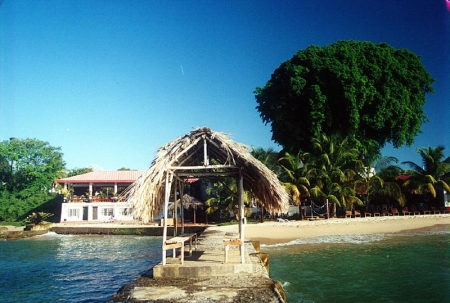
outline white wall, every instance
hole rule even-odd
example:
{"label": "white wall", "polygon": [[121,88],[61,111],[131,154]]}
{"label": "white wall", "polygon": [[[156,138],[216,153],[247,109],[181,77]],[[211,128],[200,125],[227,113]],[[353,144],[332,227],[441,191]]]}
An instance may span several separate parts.
{"label": "white wall", "polygon": [[[62,203],[61,214],[61,222],[78,222],[82,221],[89,222],[101,222],[108,221],[112,217],[116,220],[122,221],[127,220],[133,220],[133,217],[131,213],[131,208],[127,202],[102,202],[86,203],[83,202],[79,203]],[[97,213],[97,218],[94,218],[95,214],[95,209]]]}

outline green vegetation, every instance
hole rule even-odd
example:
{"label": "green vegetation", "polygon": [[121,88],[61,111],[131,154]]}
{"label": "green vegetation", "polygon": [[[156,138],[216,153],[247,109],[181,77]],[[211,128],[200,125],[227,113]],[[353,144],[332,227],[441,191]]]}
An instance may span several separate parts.
{"label": "green vegetation", "polygon": [[[356,206],[362,208],[375,204],[395,204],[398,208],[405,205],[407,196],[418,194],[429,195],[434,199],[427,204],[436,204],[437,192],[450,191],[450,157],[444,160],[443,147],[418,150],[424,160],[422,166],[406,161],[412,170],[405,172],[395,164],[399,161],[391,157],[381,157],[380,150],[389,142],[396,148],[412,144],[423,123],[427,121],[423,108],[426,94],[432,92],[433,79],[420,62],[420,57],[405,49],[397,50],[385,43],[378,44],[350,40],[338,42],[324,47],[312,46],[300,51],[276,69],[264,87],[257,87],[254,93],[257,103],[257,109],[264,123],[271,125],[272,139],[283,147],[275,166],[271,167],[292,197],[292,204],[297,205],[311,199],[316,203],[332,203],[331,215],[336,216],[336,206],[350,211]],[[268,150],[266,157],[263,149],[252,148],[257,159],[270,159],[270,166],[274,163],[272,150]],[[399,179],[402,173],[409,175]]]}
{"label": "green vegetation", "polygon": [[[300,206],[312,199],[318,204],[331,203],[331,215],[336,216],[336,208],[349,210],[358,207],[388,203],[405,206],[407,196],[415,195],[430,196],[430,204],[436,204],[445,191],[450,192],[450,157],[445,158],[443,146],[424,148],[417,150],[423,160],[422,166],[407,160],[403,162],[412,168],[405,172],[396,165],[397,159],[390,157],[381,158],[380,149],[387,143],[392,143],[394,147],[412,144],[422,124],[428,120],[423,111],[426,94],[433,91],[432,85],[434,81],[422,65],[418,56],[405,49],[397,50],[385,43],[377,44],[354,41],[340,41],[334,44],[322,47],[312,46],[300,51],[274,71],[271,78],[263,88],[256,88],[257,109],[263,121],[271,124],[274,141],[282,145],[283,151],[279,154],[270,149],[252,148],[252,154],[276,174],[291,197],[291,204]],[[49,143],[33,139],[12,139],[0,142],[0,221],[12,221],[23,220],[31,213],[57,213],[60,200],[51,191],[54,180],[61,177],[77,175],[93,171],[92,167],[78,168],[66,171],[60,148],[51,147]],[[233,178],[211,179],[207,190],[206,213],[216,213],[219,220],[230,220],[230,213],[238,214],[237,180]],[[255,202],[251,192],[245,191],[244,198],[246,205]],[[109,194],[112,188],[104,187],[99,195]],[[398,179],[402,173],[408,177]],[[131,170],[123,167],[118,170]]]}
{"label": "green vegetation", "polygon": [[306,163],[305,167],[306,173],[313,186],[310,190],[312,197],[324,204],[327,199],[332,206],[331,217],[336,216],[336,206],[352,209],[354,203],[363,206],[363,202],[357,197],[353,182],[357,177],[357,170],[362,163],[358,160],[358,153],[357,149],[351,147],[347,139],[342,139],[337,135],[329,137],[323,135],[319,138],[313,138],[312,141],[314,148],[311,153],[305,153]]}
{"label": "green vegetation", "polygon": [[394,147],[412,144],[415,136],[420,132],[420,127],[427,119],[422,108],[425,103],[425,95],[433,91],[432,85],[434,81],[420,62],[420,57],[405,49],[397,50],[385,43],[377,44],[355,41],[340,41],[334,44],[322,47],[312,46],[300,51],[274,71],[271,78],[263,88],[256,88],[255,93],[258,111],[263,121],[270,124],[272,129],[272,139],[281,145],[287,152],[295,153],[300,150],[307,151],[312,150],[311,137],[338,135],[347,138],[361,153],[371,157],[375,156],[386,143],[392,143]]}
{"label": "green vegetation", "polygon": [[71,177],[74,176],[91,172],[93,172],[93,168],[91,167],[87,167],[83,168],[75,168],[67,171],[67,177]]}
{"label": "green vegetation", "polygon": [[0,142],[0,221],[11,221],[24,220],[29,213],[44,204],[55,199],[57,194],[51,192],[54,180],[64,175],[64,162],[62,158],[63,155],[60,149],[50,146],[48,142],[41,141],[34,139],[25,139],[23,140],[13,138]]}
{"label": "green vegetation", "polygon": [[412,169],[406,172],[412,176],[405,182],[404,186],[417,191],[422,194],[429,194],[434,198],[436,198],[438,188],[439,189],[444,189],[448,192],[450,192],[450,157],[445,158],[443,151],[446,149],[442,146],[438,146],[435,148],[423,148],[416,150],[422,158],[422,166],[410,161],[402,162],[405,164],[409,165]]}

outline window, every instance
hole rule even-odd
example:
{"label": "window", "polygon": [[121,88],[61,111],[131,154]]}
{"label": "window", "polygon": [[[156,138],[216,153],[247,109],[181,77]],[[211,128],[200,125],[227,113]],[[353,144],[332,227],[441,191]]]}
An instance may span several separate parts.
{"label": "window", "polygon": [[78,219],[79,215],[79,209],[68,209],[68,217],[77,217]]}
{"label": "window", "polygon": [[102,208],[102,212],[101,212],[104,217],[113,217],[113,208]]}
{"label": "window", "polygon": [[121,216],[130,216],[131,214],[131,208],[120,208],[119,211]]}

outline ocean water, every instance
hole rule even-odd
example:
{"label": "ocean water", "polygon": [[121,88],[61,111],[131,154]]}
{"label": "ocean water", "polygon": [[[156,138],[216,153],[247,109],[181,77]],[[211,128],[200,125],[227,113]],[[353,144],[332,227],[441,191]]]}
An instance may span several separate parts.
{"label": "ocean water", "polygon": [[280,245],[268,246],[262,246],[261,250],[269,254],[270,276],[283,284],[289,302],[424,302],[450,302],[450,232],[446,229],[433,231],[383,235],[328,236],[296,241]]}
{"label": "ocean water", "polygon": [[[450,302],[450,232],[444,229],[431,231],[386,235],[327,236],[295,241],[279,245],[261,247],[262,252],[270,253],[270,276],[283,284],[289,302]],[[0,241],[0,302],[104,302],[122,287],[149,269],[161,259],[160,251],[161,237],[109,236],[63,236],[50,233],[44,236],[16,241]]]}
{"label": "ocean water", "polygon": [[117,236],[66,236],[50,233],[46,235],[23,240],[11,241],[0,241],[0,303],[34,302],[87,302],[92,303],[105,301],[124,285],[130,282],[153,266],[161,257],[159,253],[161,242],[160,238],[152,237]]}

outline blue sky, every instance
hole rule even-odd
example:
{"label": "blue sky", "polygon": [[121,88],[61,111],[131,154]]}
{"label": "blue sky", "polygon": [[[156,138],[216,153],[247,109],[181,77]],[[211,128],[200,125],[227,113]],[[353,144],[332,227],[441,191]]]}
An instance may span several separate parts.
{"label": "blue sky", "polygon": [[120,168],[148,169],[158,147],[197,127],[207,126],[216,131],[230,133],[233,139],[249,146],[282,149],[272,141],[270,127],[264,125],[257,111],[253,92],[257,86],[264,86],[275,69],[298,51],[310,45],[324,46],[346,39],[388,43],[396,48],[406,48],[421,56],[425,67],[436,80],[434,94],[428,95],[425,111],[431,122],[423,125],[414,145],[396,150],[388,146],[383,151],[383,156],[395,156],[401,161],[411,160],[420,163],[416,148],[440,145],[446,146],[445,155],[450,156],[450,12],[446,6],[446,0],[390,0],[368,1],[355,0],[253,1],[50,1],[0,0],[0,142],[11,137],[40,139],[61,148],[68,168],[92,166],[97,169],[112,170]]}

